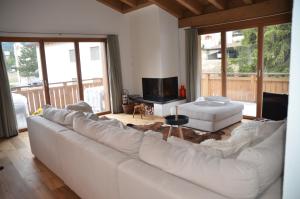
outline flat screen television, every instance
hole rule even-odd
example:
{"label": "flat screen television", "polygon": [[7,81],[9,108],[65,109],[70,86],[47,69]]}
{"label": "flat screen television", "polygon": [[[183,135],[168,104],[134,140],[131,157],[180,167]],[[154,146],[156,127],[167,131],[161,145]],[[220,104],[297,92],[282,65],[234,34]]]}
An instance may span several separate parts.
{"label": "flat screen television", "polygon": [[178,77],[170,77],[168,78],[142,78],[143,95],[143,99],[148,100],[162,102],[173,100],[178,98]]}

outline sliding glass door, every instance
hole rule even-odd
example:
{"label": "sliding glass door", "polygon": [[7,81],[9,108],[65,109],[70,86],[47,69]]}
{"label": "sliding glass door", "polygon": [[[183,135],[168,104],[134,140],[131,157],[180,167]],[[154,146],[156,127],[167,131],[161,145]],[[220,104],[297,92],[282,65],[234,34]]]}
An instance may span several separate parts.
{"label": "sliding glass door", "polygon": [[202,71],[201,86],[201,96],[207,96],[222,95],[227,96],[232,100],[242,102],[245,106],[243,116],[261,117],[262,105],[262,93],[267,92],[283,94],[288,94],[289,76],[290,42],[291,26],[288,22],[287,24],[281,24],[265,26],[261,26],[256,28],[238,29],[206,34],[202,34],[199,39],[200,40],[201,54],[200,58]]}
{"label": "sliding glass door", "polygon": [[244,108],[243,115],[250,116],[256,116],[257,86],[257,31],[256,27],[251,29],[246,29],[230,31],[226,32],[226,50],[227,54],[226,83],[227,95],[231,100],[238,101],[244,104]]}
{"label": "sliding glass door", "polygon": [[77,75],[77,69],[74,42],[45,42],[45,52],[48,80],[50,98],[50,102],[52,106],[59,108],[65,108],[66,105],[71,104],[77,103],[80,99],[79,95],[79,91]]}
{"label": "sliding glass door", "polygon": [[11,89],[19,129],[23,129],[27,128],[26,121],[26,117],[34,113],[44,105],[49,104],[58,108],[64,108],[69,104],[74,104],[80,100],[84,100],[91,105],[95,113],[106,113],[110,111],[109,89],[105,43],[105,39],[78,39],[66,38],[62,39],[54,38],[25,38],[0,38]]}
{"label": "sliding glass door", "polygon": [[105,48],[105,43],[101,42],[79,42],[80,58],[81,64],[82,84],[83,86],[84,100],[92,106],[94,112],[105,112],[110,110],[109,95],[108,81],[106,61]]}
{"label": "sliding glass door", "polygon": [[221,96],[222,94],[221,67],[221,33],[212,33],[214,34],[209,34],[201,35],[200,41],[201,51],[201,66],[202,70],[201,87],[201,96]]}
{"label": "sliding glass door", "polygon": [[43,77],[41,64],[39,42],[2,42],[3,53],[10,86],[17,120],[18,128],[21,129],[27,128],[26,117],[31,114],[38,110],[40,107],[46,103],[45,96],[45,92],[43,82]]}
{"label": "sliding glass door", "polygon": [[290,51],[291,36],[291,23],[283,24],[276,25],[266,26],[264,30],[264,62],[263,91],[268,92],[280,94],[288,94],[289,76]]}

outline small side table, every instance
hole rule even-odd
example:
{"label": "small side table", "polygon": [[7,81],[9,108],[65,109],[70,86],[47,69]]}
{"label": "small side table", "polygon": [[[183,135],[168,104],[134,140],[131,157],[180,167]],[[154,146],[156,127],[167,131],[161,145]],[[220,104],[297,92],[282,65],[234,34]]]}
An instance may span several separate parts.
{"label": "small side table", "polygon": [[169,134],[168,132],[168,137],[170,137],[172,133],[173,127],[174,126],[178,126],[179,134],[180,138],[183,139],[184,139],[184,136],[183,135],[181,126],[188,123],[189,121],[189,117],[185,115],[170,115],[165,117],[165,123],[169,125],[170,125]]}

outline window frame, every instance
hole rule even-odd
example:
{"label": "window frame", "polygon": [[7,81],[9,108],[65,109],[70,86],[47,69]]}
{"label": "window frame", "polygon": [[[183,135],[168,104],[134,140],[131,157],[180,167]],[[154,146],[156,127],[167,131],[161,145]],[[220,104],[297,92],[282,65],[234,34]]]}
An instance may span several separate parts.
{"label": "window frame", "polygon": [[286,23],[291,23],[291,13],[285,13],[283,14],[243,21],[224,24],[219,24],[212,26],[198,27],[198,35],[202,35],[214,33],[221,33],[221,55],[222,53],[221,60],[221,87],[223,96],[227,96],[226,92],[227,88],[226,81],[227,83],[227,58],[226,51],[227,47],[226,34],[227,31],[233,31],[243,29],[253,28],[257,28],[258,33],[257,34],[257,52],[258,50],[257,59],[257,89],[256,96],[257,100],[256,113],[256,117],[248,116],[242,116],[246,119],[253,119],[262,117],[262,112],[263,90],[263,80],[264,56],[263,52],[264,44],[264,29],[266,26],[283,24]]}
{"label": "window frame", "polygon": [[[39,46],[41,62],[42,78],[43,78],[44,86],[45,98],[46,104],[51,104],[49,89],[46,58],[45,51],[45,43],[48,42],[73,42],[74,44],[75,55],[75,59],[77,74],[77,78],[79,90],[79,98],[80,100],[84,100],[84,95],[82,81],[81,66],[80,57],[79,42],[100,42],[104,43],[106,60],[107,73],[106,75],[108,79],[108,86],[109,86],[108,63],[107,39],[102,37],[103,38],[90,38],[64,37],[12,37],[0,36],[0,42],[35,42],[39,43]],[[98,115],[102,115],[111,113],[111,110],[103,112],[99,113],[95,113]],[[110,89],[108,89],[108,99],[110,99]],[[26,131],[26,129],[21,129],[21,131]]]}

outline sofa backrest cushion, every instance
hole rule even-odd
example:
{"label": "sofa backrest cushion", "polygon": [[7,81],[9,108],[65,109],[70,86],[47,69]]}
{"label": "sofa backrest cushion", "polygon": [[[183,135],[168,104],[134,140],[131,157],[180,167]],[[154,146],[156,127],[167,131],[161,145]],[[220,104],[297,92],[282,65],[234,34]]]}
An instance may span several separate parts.
{"label": "sofa backrest cushion", "polygon": [[79,111],[84,112],[93,113],[92,107],[87,103],[83,101],[80,101],[75,104],[73,104],[67,105],[66,109],[75,111]]}
{"label": "sofa backrest cushion", "polygon": [[125,128],[127,129],[120,128],[113,126],[108,126],[101,132],[97,133],[97,141],[98,141],[107,145],[115,149],[125,153],[129,155],[132,155],[137,156],[142,140],[144,134],[141,132],[135,129],[131,128]]}
{"label": "sofa backrest cushion", "polygon": [[222,151],[221,150],[206,146],[201,145],[199,144],[195,144],[189,141],[184,140],[174,136],[170,136],[172,137],[168,137],[167,142],[171,144],[176,146],[188,148],[191,147],[197,150],[201,151],[207,155],[209,155],[215,157],[223,157]]}
{"label": "sofa backrest cushion", "polygon": [[241,152],[237,158],[239,160],[241,160],[253,165],[257,168],[258,172],[259,180],[259,192],[261,193],[275,181],[282,174],[284,157],[284,145],[286,126],[285,124],[282,124],[272,135],[259,144],[253,147],[248,148]]}
{"label": "sofa backrest cushion", "polygon": [[202,152],[191,147],[189,148],[176,146],[166,142],[158,134],[151,132],[146,132],[139,152],[140,159],[167,172],[180,177],[230,198],[255,198],[258,194],[258,175],[256,169],[252,166],[242,161],[231,159],[225,159],[209,156]]}
{"label": "sofa backrest cushion", "polygon": [[120,128],[122,127],[119,121],[113,120],[114,121],[108,120],[104,120],[94,121],[83,117],[75,118],[73,127],[75,131],[100,143],[102,143],[115,149],[130,155],[135,155],[138,153],[140,145],[142,141],[143,136],[143,132],[141,132],[131,128]]}
{"label": "sofa backrest cushion", "polygon": [[200,145],[209,147],[217,149],[222,151],[223,157],[228,158],[236,158],[241,151],[248,147],[253,146],[261,142],[268,137],[274,133],[278,127],[284,123],[284,121],[267,121],[265,122],[252,122],[244,123],[232,131],[231,135],[228,139],[224,140],[216,140],[212,139],[206,140],[200,143]]}
{"label": "sofa backrest cushion", "polygon": [[72,129],[73,125],[73,119],[76,117],[81,117],[85,115],[82,112],[66,110],[67,109],[58,109],[47,105],[43,107],[43,116],[44,118],[57,123],[65,126]]}
{"label": "sofa backrest cushion", "polygon": [[279,121],[267,121],[260,123],[262,124],[258,126],[257,129],[256,133],[254,137],[256,138],[252,141],[251,146],[256,146],[254,145],[258,144],[274,133],[279,127],[285,123],[285,121],[283,120]]}
{"label": "sofa backrest cushion", "polygon": [[235,129],[231,132],[231,136],[228,139],[224,140],[218,140],[212,139],[206,140],[200,143],[200,145],[209,147],[214,148],[220,150],[225,158],[235,158],[240,151],[249,146],[250,146],[252,140],[253,140],[257,130],[259,123],[260,122],[248,122],[250,123],[245,123]]}

